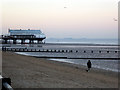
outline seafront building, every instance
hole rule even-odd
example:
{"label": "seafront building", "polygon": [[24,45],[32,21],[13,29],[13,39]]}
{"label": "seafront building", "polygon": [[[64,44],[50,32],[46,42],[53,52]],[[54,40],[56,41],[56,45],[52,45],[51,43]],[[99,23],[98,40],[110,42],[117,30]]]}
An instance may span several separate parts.
{"label": "seafront building", "polygon": [[37,41],[37,43],[42,43],[42,41],[46,38],[45,34],[40,31],[42,30],[30,30],[32,29],[24,30],[20,29],[18,30],[8,29],[8,34],[6,35],[2,35],[3,42],[6,43],[4,44],[10,43],[8,42],[12,40],[13,44],[16,44],[17,42],[17,40],[21,40],[21,44],[24,44],[26,40],[30,42],[27,43],[34,43],[34,41]]}

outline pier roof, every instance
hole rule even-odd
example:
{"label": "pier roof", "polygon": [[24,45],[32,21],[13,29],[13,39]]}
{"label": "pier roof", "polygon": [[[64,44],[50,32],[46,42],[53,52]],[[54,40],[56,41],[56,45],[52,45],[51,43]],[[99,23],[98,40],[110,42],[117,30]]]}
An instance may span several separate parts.
{"label": "pier roof", "polygon": [[15,30],[9,29],[9,34],[12,35],[29,35],[40,34],[44,34],[40,31],[42,30],[29,30],[31,29],[25,30],[20,30],[22,29],[18,30]]}
{"label": "pier roof", "polygon": [[22,35],[26,35],[24,36],[29,35],[33,35],[38,38],[45,38],[46,37],[44,33],[41,32],[41,30],[29,30],[31,29],[26,30],[18,29],[20,30],[13,29],[9,29],[9,33],[10,37],[12,34],[13,36],[20,35],[18,36]]}

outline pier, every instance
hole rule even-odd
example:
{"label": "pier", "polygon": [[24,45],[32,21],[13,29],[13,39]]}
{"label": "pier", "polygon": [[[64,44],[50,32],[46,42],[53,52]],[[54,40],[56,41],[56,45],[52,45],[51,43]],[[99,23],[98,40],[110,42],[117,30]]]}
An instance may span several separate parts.
{"label": "pier", "polygon": [[27,43],[32,44],[33,44],[35,40],[36,41],[38,42],[36,43],[42,43],[42,41],[46,38],[45,34],[40,31],[42,30],[33,30],[27,29],[29,30],[25,30],[19,29],[21,30],[15,30],[9,29],[8,32],[10,32],[6,35],[2,35],[1,37],[3,41],[4,44],[7,44],[13,42],[11,43],[16,44],[18,39],[20,42],[21,40],[21,44],[25,44],[26,39],[27,40],[30,41]]}

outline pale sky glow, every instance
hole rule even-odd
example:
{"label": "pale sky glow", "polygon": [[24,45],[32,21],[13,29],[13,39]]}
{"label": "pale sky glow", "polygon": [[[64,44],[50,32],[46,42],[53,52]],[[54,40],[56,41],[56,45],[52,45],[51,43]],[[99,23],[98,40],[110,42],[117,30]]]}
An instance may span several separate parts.
{"label": "pale sky glow", "polygon": [[[118,18],[118,1],[120,0],[2,0],[2,29],[3,33],[7,33],[8,28],[17,29],[26,29],[30,28],[31,29],[40,29],[45,33],[48,38],[54,37],[55,38],[65,38],[69,37],[76,38],[117,38],[118,36],[118,22],[114,21],[113,18]],[[66,7],[68,8],[63,8]]]}

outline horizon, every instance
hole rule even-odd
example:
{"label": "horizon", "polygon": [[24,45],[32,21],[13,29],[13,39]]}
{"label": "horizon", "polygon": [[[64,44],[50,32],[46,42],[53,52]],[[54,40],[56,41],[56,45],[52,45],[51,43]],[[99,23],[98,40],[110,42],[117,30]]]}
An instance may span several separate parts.
{"label": "horizon", "polygon": [[105,39],[103,40],[108,39],[106,40],[110,39],[114,39],[112,40],[116,39],[115,40],[117,39],[118,41],[118,38],[74,38],[70,37],[62,38],[56,38],[52,37],[54,38],[50,37],[52,38],[45,38],[48,39],[84,39],[82,40],[87,39],[95,39],[93,40],[98,39],[102,39],[100,40]]}
{"label": "horizon", "polygon": [[109,38],[107,39],[116,38],[117,40],[118,36],[118,1],[120,0],[93,0],[92,2],[88,0],[62,0],[15,0],[5,0],[3,1],[2,2],[2,30],[2,34],[7,34],[8,30],[8,28],[27,29],[39,29],[49,38],[70,38],[68,37],[77,38]]}

